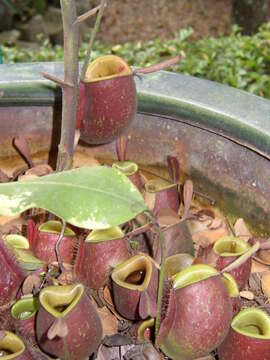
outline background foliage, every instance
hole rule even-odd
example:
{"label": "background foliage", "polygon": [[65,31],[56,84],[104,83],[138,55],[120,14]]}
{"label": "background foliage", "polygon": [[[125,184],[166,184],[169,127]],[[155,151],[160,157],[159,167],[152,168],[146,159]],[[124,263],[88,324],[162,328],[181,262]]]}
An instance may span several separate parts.
{"label": "background foliage", "polygon": [[[130,65],[139,66],[146,66],[157,62],[178,54],[182,57],[178,66],[174,67],[173,71],[208,79],[242,89],[258,95],[270,98],[270,23],[265,23],[254,36],[243,35],[238,27],[234,26],[230,36],[223,36],[216,38],[206,38],[196,41],[189,41],[193,31],[191,28],[182,30],[171,40],[163,40],[159,38],[149,41],[129,42],[122,44],[110,46],[97,42],[93,53],[93,59],[102,54],[115,54],[124,58]],[[46,38],[39,50],[33,50],[17,46],[2,46],[3,61],[7,63],[18,62],[49,61],[59,61],[63,59],[63,47],[58,45],[52,46]],[[81,61],[84,57],[86,52],[87,44],[83,42],[79,54]]]}

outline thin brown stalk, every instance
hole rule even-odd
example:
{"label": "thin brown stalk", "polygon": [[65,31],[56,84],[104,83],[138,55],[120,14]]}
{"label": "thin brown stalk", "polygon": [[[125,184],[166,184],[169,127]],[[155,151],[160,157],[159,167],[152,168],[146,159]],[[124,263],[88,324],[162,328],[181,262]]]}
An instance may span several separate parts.
{"label": "thin brown stalk", "polygon": [[66,223],[63,219],[62,221],[62,227],[61,232],[57,241],[56,246],[56,254],[59,267],[61,274],[64,270],[64,268],[60,252],[60,245],[62,240],[64,236],[64,234],[66,227]]}
{"label": "thin brown stalk", "polygon": [[153,224],[156,228],[158,233],[160,243],[161,251],[161,260],[160,265],[159,280],[158,287],[157,308],[157,313],[155,321],[155,336],[157,340],[157,337],[159,332],[161,320],[161,312],[162,298],[164,281],[165,271],[165,243],[163,234],[161,229],[158,223],[153,215],[148,211],[144,213]]}
{"label": "thin brown stalk", "polygon": [[40,72],[40,75],[45,78],[57,84],[62,87],[68,86],[69,87],[74,87],[74,85],[70,83],[68,83],[48,73],[44,72]]}
{"label": "thin brown stalk", "polygon": [[86,20],[90,17],[91,17],[97,13],[101,7],[101,5],[98,5],[98,6],[77,17],[77,20],[73,23],[76,24],[82,22]]}
{"label": "thin brown stalk", "polygon": [[80,79],[83,81],[85,79],[85,75],[88,67],[88,65],[91,59],[91,53],[95,38],[97,33],[99,29],[100,24],[103,14],[106,4],[106,0],[101,0],[100,9],[98,13],[94,27],[92,31],[90,40],[87,52],[84,63],[82,69]]}
{"label": "thin brown stalk", "polygon": [[260,243],[258,242],[256,242],[248,251],[243,254],[230,264],[221,271],[221,273],[228,272],[234,270],[244,263],[257,252],[260,248]]}
{"label": "thin brown stalk", "polygon": [[133,73],[134,75],[139,74],[146,74],[158,71],[163,70],[171,66],[175,65],[180,62],[180,58],[179,55],[168,60],[161,62],[157,64],[151,65],[147,67],[143,67],[141,68],[135,69]]}

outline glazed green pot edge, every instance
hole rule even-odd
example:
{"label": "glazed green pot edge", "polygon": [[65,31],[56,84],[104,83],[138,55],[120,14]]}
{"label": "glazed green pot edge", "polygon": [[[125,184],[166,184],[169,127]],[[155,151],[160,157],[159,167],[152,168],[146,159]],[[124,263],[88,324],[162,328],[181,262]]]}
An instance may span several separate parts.
{"label": "glazed green pot edge", "polygon": [[[145,112],[173,118],[177,121],[181,118],[194,125],[212,131],[241,143],[270,158],[270,101],[237,89],[211,81],[164,71],[155,73],[142,76],[142,80],[135,77],[138,95],[138,112]],[[59,77],[63,75],[63,62],[46,62],[42,63],[0,64],[0,86],[3,94],[0,98],[0,106],[39,105],[44,106],[52,105],[61,100],[61,90],[49,81],[42,78],[39,72],[43,71]]]}

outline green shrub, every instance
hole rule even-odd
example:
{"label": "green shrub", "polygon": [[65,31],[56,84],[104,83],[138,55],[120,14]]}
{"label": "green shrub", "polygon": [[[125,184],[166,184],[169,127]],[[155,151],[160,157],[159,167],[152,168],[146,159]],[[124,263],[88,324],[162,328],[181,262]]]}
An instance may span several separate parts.
{"label": "green shrub", "polygon": [[[152,41],[132,43],[128,43],[111,46],[96,42],[93,54],[93,59],[102,54],[115,54],[124,58],[130,65],[139,66],[146,66],[163,60],[171,56],[180,55],[181,59],[179,64],[172,70],[185,74],[212,80],[248,91],[252,93],[270,98],[270,22],[261,27],[257,34],[253,36],[248,36],[242,35],[239,28],[233,27],[232,32],[230,36],[223,36],[216,38],[207,38],[193,42],[189,39],[192,34],[192,29],[185,29],[180,31],[173,39],[165,41],[158,38]],[[48,61],[58,61],[63,59],[63,48],[60,46],[52,46],[47,39],[45,40],[39,51],[22,48],[18,46],[12,47],[3,46],[2,50],[4,62],[8,63],[17,62]],[[80,61],[84,58],[88,44],[83,44],[79,52]]]}

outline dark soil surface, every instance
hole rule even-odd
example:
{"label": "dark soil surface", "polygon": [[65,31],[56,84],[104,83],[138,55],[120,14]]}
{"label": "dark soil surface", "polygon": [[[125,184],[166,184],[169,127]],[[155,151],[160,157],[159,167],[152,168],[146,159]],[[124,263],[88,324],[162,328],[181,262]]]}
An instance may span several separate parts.
{"label": "dark soil surface", "polygon": [[176,32],[183,28],[190,27],[194,28],[194,38],[201,38],[207,36],[216,36],[220,34],[226,34],[230,33],[231,27],[231,0],[131,0],[110,0],[109,5],[106,10],[99,35],[99,38],[108,43],[118,43],[130,41],[153,39],[157,37],[168,38],[172,38]]}

